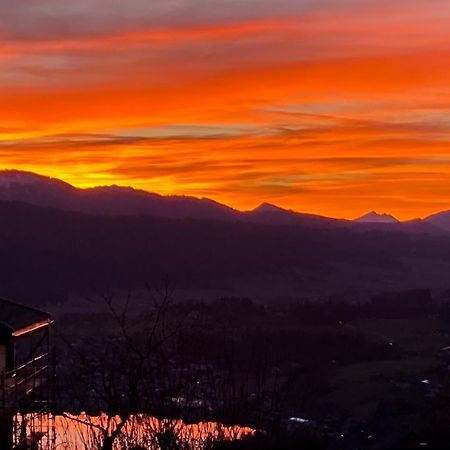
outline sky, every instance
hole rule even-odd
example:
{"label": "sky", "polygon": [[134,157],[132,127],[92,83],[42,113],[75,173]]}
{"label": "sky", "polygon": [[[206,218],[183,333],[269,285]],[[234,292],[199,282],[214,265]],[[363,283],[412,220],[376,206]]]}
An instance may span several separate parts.
{"label": "sky", "polygon": [[421,217],[450,207],[450,0],[45,0],[0,0],[0,168],[28,170],[62,179],[78,187],[121,184],[160,193],[208,197],[246,211],[265,201],[287,208],[334,217],[354,218],[372,210],[391,213],[402,219]]}

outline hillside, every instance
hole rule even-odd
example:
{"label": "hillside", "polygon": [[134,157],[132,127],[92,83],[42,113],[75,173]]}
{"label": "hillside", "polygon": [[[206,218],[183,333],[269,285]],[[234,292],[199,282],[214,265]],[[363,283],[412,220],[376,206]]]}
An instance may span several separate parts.
{"label": "hillside", "polygon": [[356,292],[387,290],[396,287],[444,287],[450,263],[450,238],[420,233],[371,230],[363,232],[340,228],[323,229],[319,228],[266,225],[244,222],[160,218],[148,216],[129,216],[115,217],[68,212],[14,202],[0,202],[0,253],[0,283],[3,295],[35,302],[64,301],[71,294],[85,295],[93,290],[139,288],[148,283],[157,283],[167,276],[180,291],[221,290],[227,294],[268,296],[287,295],[330,295],[351,289]]}

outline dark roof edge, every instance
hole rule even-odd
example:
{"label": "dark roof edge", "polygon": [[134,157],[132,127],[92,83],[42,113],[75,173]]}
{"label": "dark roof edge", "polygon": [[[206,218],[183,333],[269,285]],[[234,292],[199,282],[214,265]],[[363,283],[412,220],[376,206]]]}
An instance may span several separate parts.
{"label": "dark roof edge", "polygon": [[36,322],[20,329],[13,331],[12,336],[17,337],[24,335],[37,330],[41,329],[50,325],[53,321],[49,316],[47,319],[42,321]]}
{"label": "dark roof edge", "polygon": [[48,316],[48,318],[52,320],[53,318],[51,314],[45,311],[32,307],[29,306],[19,302],[3,298],[0,298],[0,302],[3,302],[8,303],[12,305],[18,306],[22,308],[27,309],[31,311],[39,314],[43,314],[47,316]]}

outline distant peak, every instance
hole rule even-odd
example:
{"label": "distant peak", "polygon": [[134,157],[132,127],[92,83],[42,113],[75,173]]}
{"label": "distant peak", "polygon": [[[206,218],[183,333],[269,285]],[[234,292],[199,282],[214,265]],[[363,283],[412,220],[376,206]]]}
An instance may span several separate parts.
{"label": "distant peak", "polygon": [[387,213],[377,213],[376,211],[372,211],[368,213],[359,218],[355,219],[355,222],[366,223],[397,223],[400,221],[393,216]]}
{"label": "distant peak", "polygon": [[4,179],[8,179],[20,181],[24,181],[41,179],[48,178],[31,172],[16,170],[8,169],[4,169],[6,170],[0,170],[0,178]]}
{"label": "distant peak", "polygon": [[16,186],[28,186],[40,184],[50,184],[68,187],[73,188],[70,184],[58,179],[38,174],[32,172],[10,169],[0,170],[0,187],[5,188],[10,188]]}
{"label": "distant peak", "polygon": [[46,180],[50,180],[50,178],[46,177],[30,172],[15,170],[0,170],[0,185],[10,185],[12,184],[16,185],[20,184],[21,185],[32,184],[41,181]]}
{"label": "distant peak", "polygon": [[263,203],[262,203],[257,207],[252,211],[254,212],[280,212],[285,211],[284,209],[270,203],[265,202]]}

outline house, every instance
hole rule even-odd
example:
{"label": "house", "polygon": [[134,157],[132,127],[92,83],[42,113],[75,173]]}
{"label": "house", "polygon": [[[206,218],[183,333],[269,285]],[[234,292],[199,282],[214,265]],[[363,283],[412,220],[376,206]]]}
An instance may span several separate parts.
{"label": "house", "polygon": [[[16,443],[26,440],[30,434],[35,436],[37,432],[42,433],[48,443],[49,449],[53,433],[53,421],[50,414],[51,410],[53,369],[49,337],[52,318],[48,313],[7,300],[0,299],[0,448],[6,450],[11,448]],[[40,427],[36,431],[33,427]],[[45,445],[40,446],[45,449]]]}

